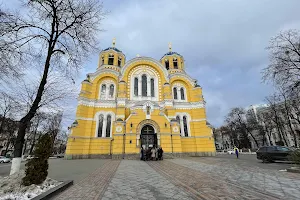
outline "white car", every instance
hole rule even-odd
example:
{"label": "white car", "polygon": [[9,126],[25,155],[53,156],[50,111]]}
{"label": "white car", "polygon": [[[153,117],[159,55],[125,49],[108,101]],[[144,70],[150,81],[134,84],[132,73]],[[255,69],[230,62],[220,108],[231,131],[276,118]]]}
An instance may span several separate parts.
{"label": "white car", "polygon": [[10,158],[6,158],[5,156],[0,156],[0,163],[8,163],[12,160]]}

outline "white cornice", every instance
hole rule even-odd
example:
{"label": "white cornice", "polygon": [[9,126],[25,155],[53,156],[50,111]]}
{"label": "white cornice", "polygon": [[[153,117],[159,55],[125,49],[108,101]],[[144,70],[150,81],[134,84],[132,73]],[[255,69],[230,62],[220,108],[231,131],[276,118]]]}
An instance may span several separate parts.
{"label": "white cornice", "polygon": [[98,76],[101,74],[107,72],[105,73],[110,73],[117,76],[117,78],[120,74],[120,73],[116,71],[111,69],[99,68],[98,68],[96,72],[87,74],[90,76],[91,81],[92,81]]}
{"label": "white cornice", "polygon": [[193,109],[204,108],[205,104],[204,106],[204,102],[200,101],[201,102],[179,102],[181,103],[177,102],[174,102],[174,108],[177,109]]}
{"label": "white cornice", "polygon": [[82,105],[90,107],[94,107],[107,108],[115,108],[117,104],[115,100],[106,100],[92,99],[88,99],[83,97],[79,97],[78,100],[78,105]]}
{"label": "white cornice", "polygon": [[169,75],[170,80],[172,78],[181,77],[185,78],[189,81],[192,86],[194,86],[196,81],[197,81],[197,80],[190,77],[190,76],[185,73],[174,73],[172,74]]}
{"label": "white cornice", "polygon": [[[118,99],[118,105],[124,105],[127,108],[142,108],[145,102],[150,102],[153,104],[153,108],[156,109],[163,108],[167,106],[173,106],[174,109],[194,109],[203,108],[205,107],[205,103],[204,101],[194,102],[180,102],[164,101],[146,101],[143,103],[139,101],[129,100],[131,101],[129,101],[124,98],[120,99]],[[114,108],[117,106],[117,104],[116,100],[108,100],[90,99],[83,97],[78,97],[78,105],[84,105],[90,107]]]}

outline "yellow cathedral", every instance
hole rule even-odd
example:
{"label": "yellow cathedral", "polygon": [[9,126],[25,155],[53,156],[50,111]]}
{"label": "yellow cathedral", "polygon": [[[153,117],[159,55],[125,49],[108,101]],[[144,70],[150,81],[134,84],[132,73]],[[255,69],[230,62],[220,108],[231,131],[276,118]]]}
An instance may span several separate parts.
{"label": "yellow cathedral", "polygon": [[139,159],[141,148],[162,147],[165,157],[198,156],[215,156],[215,146],[211,128],[206,118],[205,103],[202,93],[202,88],[197,84],[197,80],[190,77],[185,71],[184,58],[178,53],[173,51],[169,43],[169,51],[159,60],[138,55],[134,58],[128,61],[122,51],[115,47],[115,39],[112,46],[101,51],[99,57],[98,67],[94,73],[87,74],[87,78],[83,81],[78,99],[78,104],[75,121],[72,125],[68,139],[65,159],[91,158]]}

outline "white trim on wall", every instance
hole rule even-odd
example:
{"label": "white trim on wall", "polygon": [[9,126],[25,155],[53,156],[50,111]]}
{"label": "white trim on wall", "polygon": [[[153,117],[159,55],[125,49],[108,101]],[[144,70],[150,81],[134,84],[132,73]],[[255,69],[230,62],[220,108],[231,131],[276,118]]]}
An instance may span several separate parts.
{"label": "white trim on wall", "polygon": [[99,118],[99,116],[102,114],[104,118],[103,122],[102,133],[102,137],[105,138],[106,132],[107,120],[107,116],[110,115],[111,117],[111,122],[110,133],[110,137],[112,137],[112,133],[113,123],[115,120],[115,113],[111,111],[103,112],[105,111],[100,111],[96,113],[94,117],[94,121],[96,121],[95,136],[96,137],[98,137],[98,130],[99,122],[98,124]]}
{"label": "white trim on wall", "polygon": [[182,132],[181,130],[181,135],[182,137],[186,137],[184,133],[184,127],[183,120],[183,116],[186,116],[187,120],[188,138],[189,137],[191,136],[191,131],[190,126],[191,118],[189,114],[190,113],[181,112],[177,112],[175,115],[175,120],[178,115],[180,119],[180,125]]}

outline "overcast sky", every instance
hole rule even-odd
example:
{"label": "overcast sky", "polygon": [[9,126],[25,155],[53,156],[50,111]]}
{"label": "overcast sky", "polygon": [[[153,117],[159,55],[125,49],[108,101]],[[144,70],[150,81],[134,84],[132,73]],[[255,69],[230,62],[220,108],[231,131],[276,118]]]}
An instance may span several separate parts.
{"label": "overcast sky", "polygon": [[[111,45],[112,38],[116,37],[116,47],[123,51],[128,61],[138,54],[159,59],[168,51],[168,42],[172,43],[173,50],[179,53],[184,57],[187,72],[192,78],[196,78],[202,87],[207,109],[208,121],[215,126],[221,125],[230,108],[238,106],[246,107],[253,104],[263,103],[265,97],[272,92],[272,87],[261,82],[261,71],[268,63],[268,53],[265,48],[271,38],[282,30],[291,29],[300,29],[300,19],[299,14],[300,0],[197,0],[183,1],[171,0],[152,1],[122,0],[115,1],[104,0],[105,9],[110,11],[103,23],[103,27],[106,31],[99,35],[99,43],[103,49]],[[94,55],[90,61],[85,63],[84,68],[80,73],[76,83],[79,87],[81,82],[85,77],[85,73],[96,71],[98,55]],[[68,116],[64,123],[68,124],[75,118],[76,100],[72,100],[70,105],[65,110]]]}

